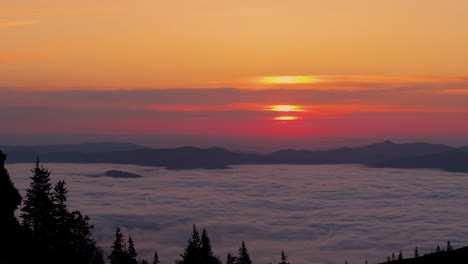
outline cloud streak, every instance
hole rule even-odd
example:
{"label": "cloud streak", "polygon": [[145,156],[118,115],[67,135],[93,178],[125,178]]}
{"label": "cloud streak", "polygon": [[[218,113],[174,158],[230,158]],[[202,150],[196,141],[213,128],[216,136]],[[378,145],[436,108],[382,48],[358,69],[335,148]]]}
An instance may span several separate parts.
{"label": "cloud streak", "polygon": [[27,20],[9,19],[0,19],[0,29],[6,29],[14,27],[20,27],[24,26],[35,25],[40,23],[40,21],[36,20]]}

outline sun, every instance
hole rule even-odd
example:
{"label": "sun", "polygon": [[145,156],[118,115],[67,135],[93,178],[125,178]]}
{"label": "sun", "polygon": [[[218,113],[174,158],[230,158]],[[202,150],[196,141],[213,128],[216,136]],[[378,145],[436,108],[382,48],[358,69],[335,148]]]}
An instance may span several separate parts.
{"label": "sun", "polygon": [[282,121],[291,121],[296,120],[299,118],[296,116],[278,116],[273,118],[275,119],[273,120]]}

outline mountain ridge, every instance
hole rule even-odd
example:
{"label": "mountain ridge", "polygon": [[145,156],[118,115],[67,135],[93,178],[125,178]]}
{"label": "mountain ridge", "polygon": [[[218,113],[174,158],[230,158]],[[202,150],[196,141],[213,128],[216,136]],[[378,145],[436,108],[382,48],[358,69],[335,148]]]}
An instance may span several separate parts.
{"label": "mountain ridge", "polygon": [[[400,144],[389,141],[384,141],[357,147],[344,147],[327,150],[307,150],[283,149],[265,154],[235,152],[227,149],[218,147],[204,148],[185,146],[177,148],[148,148],[129,143],[114,143],[110,142],[100,143],[69,144],[40,147],[36,146],[32,149],[11,146],[4,149],[0,148],[9,155],[9,163],[15,163],[34,162],[38,155],[43,162],[72,163],[107,163],[130,164],[149,166],[161,166],[171,170],[194,169],[227,169],[231,165],[254,164],[360,164],[375,167],[406,168],[422,168],[439,169],[460,172],[468,172],[468,147],[456,148],[441,144],[434,144],[421,142]],[[76,151],[76,149],[83,150],[89,151]],[[103,151],[98,151],[100,146]]]}

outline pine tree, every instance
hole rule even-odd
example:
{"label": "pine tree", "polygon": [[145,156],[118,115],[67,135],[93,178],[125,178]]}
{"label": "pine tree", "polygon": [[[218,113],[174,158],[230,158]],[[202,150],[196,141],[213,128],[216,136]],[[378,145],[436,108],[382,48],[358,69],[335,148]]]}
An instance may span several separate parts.
{"label": "pine tree", "polygon": [[284,251],[282,249],[281,254],[281,262],[278,264],[289,264],[291,263],[287,262],[287,257]]}
{"label": "pine tree", "polygon": [[446,250],[448,251],[452,251],[453,249],[452,245],[451,245],[450,241],[447,241],[447,246]]}
{"label": "pine tree", "polygon": [[387,263],[391,261],[390,256],[387,256]]}
{"label": "pine tree", "polygon": [[248,253],[248,251],[244,241],[243,240],[241,246],[239,249],[239,256],[238,256],[236,264],[252,264],[252,262]]}
{"label": "pine tree", "polygon": [[237,261],[237,257],[233,256],[230,252],[227,255],[227,259],[226,264],[235,264]]}
{"label": "pine tree", "polygon": [[202,262],[205,264],[221,264],[219,257],[213,255],[213,253],[210,240],[208,236],[207,232],[205,228],[203,228],[201,240],[201,254]]}
{"label": "pine tree", "polygon": [[96,251],[95,249],[94,254],[92,259],[90,263],[91,264],[105,264],[104,257],[102,251],[100,249],[96,248]]}
{"label": "pine tree", "polygon": [[419,256],[418,246],[417,248],[416,246],[414,252],[415,254],[415,258],[418,258]]}
{"label": "pine tree", "polygon": [[35,235],[44,238],[51,233],[55,232],[54,219],[54,209],[53,198],[51,190],[50,176],[51,172],[41,166],[39,160],[37,160],[35,168],[32,170],[33,174],[31,178],[32,181],[29,188],[27,189],[21,216],[23,220],[23,225],[33,231]]}
{"label": "pine tree", "polygon": [[178,264],[203,264],[201,256],[201,252],[202,244],[198,231],[195,224],[193,225],[193,229],[192,236],[187,240],[188,244],[185,250],[184,249],[184,254],[181,254],[182,259],[175,262]]}
{"label": "pine tree", "polygon": [[403,260],[403,254],[401,250],[402,249],[400,249],[398,257],[398,260]]}
{"label": "pine tree", "polygon": [[137,258],[137,254],[133,240],[131,236],[129,236],[128,243],[128,255],[130,259],[130,264],[136,264],[138,263]]}
{"label": "pine tree", "polygon": [[109,259],[111,264],[128,264],[128,256],[126,248],[124,236],[119,227],[117,227],[115,233],[115,239],[112,246],[112,250],[108,258]]}
{"label": "pine tree", "polygon": [[159,257],[157,251],[155,251],[153,259],[153,263],[151,264],[160,264]]}
{"label": "pine tree", "polygon": [[71,243],[70,221],[71,215],[67,208],[66,203],[68,190],[67,190],[65,181],[60,181],[55,185],[53,195],[52,193],[54,208],[54,216],[56,224],[56,229],[58,237],[57,242],[59,247],[63,248]]}
{"label": "pine tree", "polygon": [[392,253],[392,261],[395,261],[395,255],[396,254]]}
{"label": "pine tree", "polygon": [[440,252],[441,250],[440,245],[438,245],[436,249],[436,252]]}

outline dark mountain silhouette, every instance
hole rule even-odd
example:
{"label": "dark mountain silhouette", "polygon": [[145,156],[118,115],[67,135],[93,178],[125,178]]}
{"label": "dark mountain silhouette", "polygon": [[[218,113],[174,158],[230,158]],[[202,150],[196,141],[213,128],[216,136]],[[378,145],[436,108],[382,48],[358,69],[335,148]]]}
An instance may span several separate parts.
{"label": "dark mountain silhouette", "polygon": [[[42,161],[46,162],[69,163],[104,163],[131,164],[149,166],[160,166],[172,170],[195,169],[199,168],[208,169],[227,169],[230,165],[253,164],[361,164],[376,167],[419,168],[431,168],[462,172],[468,172],[468,151],[439,144],[420,143],[398,144],[388,141],[353,148],[345,147],[336,149],[315,151],[311,150],[280,150],[268,154],[242,153],[235,152],[222,148],[204,148],[190,147],[155,149],[151,148],[140,148],[127,150],[109,151],[109,143],[104,143],[105,149],[97,152],[97,148],[90,148],[94,151],[50,151],[50,147],[38,148],[33,151],[27,150],[10,149],[5,151],[9,156],[9,163],[31,163],[40,155]],[[124,145],[128,147],[139,147],[136,145]]]}
{"label": "dark mountain silhouette", "polygon": [[459,150],[452,150],[439,153],[428,155],[395,159],[378,163],[369,164],[374,167],[381,167],[404,168],[421,168],[442,169],[447,171],[458,172],[468,172],[468,152],[463,151]]}
{"label": "dark mountain silhouette", "polygon": [[48,145],[26,146],[4,146],[0,145],[0,149],[10,152],[38,152],[42,153],[49,152],[99,152],[122,151],[126,151],[140,149],[145,147],[131,143],[109,142],[103,142],[91,143],[87,143],[75,144],[60,144]]}
{"label": "dark mountain silhouette", "polygon": [[439,153],[443,151],[453,150],[457,149],[445,145],[424,143],[396,144],[390,141],[382,142],[354,148],[345,147],[337,149],[320,151],[300,150],[282,150],[274,152],[265,156],[268,161],[275,163],[300,164],[366,164],[385,161],[397,158],[409,157]]}
{"label": "dark mountain silhouette", "polygon": [[137,174],[123,171],[115,170],[109,170],[104,173],[104,176],[115,178],[141,178],[144,176]]}
{"label": "dark mountain silhouette", "polygon": [[433,154],[445,151],[453,150],[457,149],[446,145],[440,144],[432,144],[419,142],[415,143],[397,144],[390,141],[383,141],[385,142],[378,143],[356,148],[358,150],[373,156],[376,159],[385,159],[402,157],[417,156]]}
{"label": "dark mountain silhouette", "polygon": [[50,152],[10,151],[5,151],[9,156],[9,163],[21,163],[34,161],[38,154],[43,162],[72,163],[103,163],[132,164],[148,166],[159,166],[174,170],[181,169],[194,169],[198,168],[217,169],[223,169],[228,168],[227,164],[244,164],[256,159],[249,159],[253,155],[235,153],[225,149],[217,148],[212,148],[204,149],[193,147],[184,147],[180,148],[154,149],[144,148],[135,150],[125,151],[97,152]]}
{"label": "dark mountain silhouette", "polygon": [[460,149],[460,150],[468,152],[468,146],[466,146],[461,148]]}

